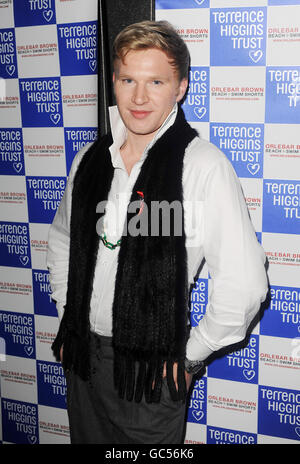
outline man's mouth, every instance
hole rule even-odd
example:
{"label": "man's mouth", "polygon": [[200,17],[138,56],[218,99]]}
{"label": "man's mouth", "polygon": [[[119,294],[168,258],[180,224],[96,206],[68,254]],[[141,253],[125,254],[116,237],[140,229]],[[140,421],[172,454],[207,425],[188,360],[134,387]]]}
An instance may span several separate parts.
{"label": "man's mouth", "polygon": [[136,110],[131,110],[130,112],[134,118],[139,119],[143,119],[147,117],[151,112],[150,111]]}

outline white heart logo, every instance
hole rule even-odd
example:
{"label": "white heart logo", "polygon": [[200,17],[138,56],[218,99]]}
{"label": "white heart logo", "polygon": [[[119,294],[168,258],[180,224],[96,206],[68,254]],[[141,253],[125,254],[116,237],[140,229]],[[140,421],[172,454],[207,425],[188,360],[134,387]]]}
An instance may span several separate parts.
{"label": "white heart logo", "polygon": [[51,21],[51,20],[53,16],[53,11],[51,10],[47,10],[49,11],[44,11],[43,14],[44,19],[48,22]]}
{"label": "white heart logo", "polygon": [[296,427],[295,430],[296,433],[299,437],[300,439],[300,427]]}
{"label": "white heart logo", "polygon": [[17,163],[13,163],[13,167],[16,172],[19,173],[22,169],[23,166],[21,162]]}
{"label": "white heart logo", "polygon": [[193,321],[198,325],[199,322],[201,318],[201,315],[197,314],[193,314],[192,317]]}
{"label": "white heart logo", "polygon": [[51,114],[50,117],[51,121],[55,124],[59,124],[57,123],[59,122],[61,117],[60,114],[56,113],[57,114]]}
{"label": "white heart logo", "polygon": [[251,50],[249,53],[249,55],[251,59],[254,63],[256,63],[262,58],[263,54],[262,50],[258,49],[260,50]]}
{"label": "white heart logo", "polygon": [[29,261],[29,257],[27,256],[21,256],[19,258],[21,263],[23,263],[21,264],[25,266],[27,265]]}
{"label": "white heart logo", "polygon": [[195,0],[196,3],[200,6],[204,1],[205,0]]}
{"label": "white heart logo", "polygon": [[6,71],[11,77],[14,73],[16,68],[15,69],[15,65],[11,64],[13,65],[7,65],[6,67]]}
{"label": "white heart logo", "polygon": [[251,175],[255,175],[259,170],[260,169],[260,165],[257,163],[248,163],[247,166],[247,168]]}
{"label": "white heart logo", "polygon": [[192,415],[196,421],[200,421],[203,417],[204,416],[204,412],[202,411],[194,411],[193,409],[192,414]]}
{"label": "white heart logo", "polygon": [[198,108],[200,107],[195,107],[194,110],[195,115],[200,119],[204,118],[203,117],[206,113],[206,108],[204,107]]}
{"label": "white heart logo", "polygon": [[31,356],[33,352],[33,347],[31,346],[25,346],[24,349],[25,353],[29,356]]}
{"label": "white heart logo", "polygon": [[254,370],[250,370],[244,369],[243,372],[244,377],[249,381],[253,379],[255,375],[255,371]]}
{"label": "white heart logo", "polygon": [[27,439],[30,444],[35,444],[37,441],[37,437],[33,435],[27,435]]}
{"label": "white heart logo", "polygon": [[89,66],[92,71],[96,71],[95,70],[97,66],[97,61],[95,60],[90,60],[89,62]]}

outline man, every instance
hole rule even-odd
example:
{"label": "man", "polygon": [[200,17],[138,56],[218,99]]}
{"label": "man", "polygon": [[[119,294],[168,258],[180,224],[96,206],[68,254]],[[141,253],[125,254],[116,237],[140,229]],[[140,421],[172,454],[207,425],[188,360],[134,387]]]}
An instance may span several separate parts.
{"label": "man", "polygon": [[[80,151],[74,159],[65,193],[49,233],[48,264],[53,294],[61,321],[59,331],[53,345],[54,355],[62,361],[66,373],[68,410],[72,443],[182,443],[187,394],[194,374],[201,370],[207,357],[216,350],[244,339],[248,327],[266,296],[267,280],[264,266],[265,256],[255,236],[237,177],[227,158],[213,145],[201,139],[186,121],[179,104],[186,92],[188,84],[189,54],[186,45],[168,23],[146,21],[126,27],[117,37],[114,44],[114,71],[113,78],[117,107],[110,109],[111,133]],[[189,287],[194,281],[205,258],[210,273],[212,288],[205,315],[196,328],[189,330],[188,313]],[[153,210],[158,204],[163,206],[155,221]]]}

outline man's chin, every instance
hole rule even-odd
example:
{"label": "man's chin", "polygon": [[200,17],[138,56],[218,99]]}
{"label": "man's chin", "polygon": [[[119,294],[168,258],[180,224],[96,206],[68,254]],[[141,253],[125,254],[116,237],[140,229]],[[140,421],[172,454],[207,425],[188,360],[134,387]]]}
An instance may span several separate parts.
{"label": "man's chin", "polygon": [[137,136],[150,136],[148,137],[154,136],[159,129],[159,127],[154,129],[153,128],[149,129],[145,128],[128,127],[127,130],[133,134]]}

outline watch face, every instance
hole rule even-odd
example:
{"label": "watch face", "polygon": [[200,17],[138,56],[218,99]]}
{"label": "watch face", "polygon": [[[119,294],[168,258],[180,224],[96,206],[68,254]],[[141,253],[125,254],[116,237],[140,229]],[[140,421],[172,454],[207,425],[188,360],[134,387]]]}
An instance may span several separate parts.
{"label": "watch face", "polygon": [[186,359],[185,364],[185,368],[187,372],[191,374],[195,374],[199,372],[203,367],[204,366],[204,362],[200,361],[190,361]]}

